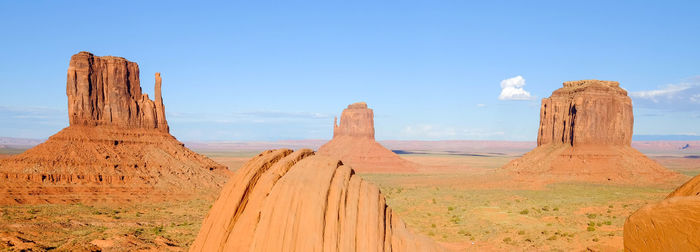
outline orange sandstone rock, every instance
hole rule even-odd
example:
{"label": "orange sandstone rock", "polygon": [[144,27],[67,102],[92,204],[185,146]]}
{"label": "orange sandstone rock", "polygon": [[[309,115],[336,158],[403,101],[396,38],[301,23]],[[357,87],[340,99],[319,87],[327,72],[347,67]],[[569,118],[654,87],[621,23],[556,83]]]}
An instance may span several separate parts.
{"label": "orange sandstone rock", "polygon": [[677,189],[660,202],[647,205],[636,211],[624,222],[624,246],[626,251],[700,251],[700,176],[696,176]]}
{"label": "orange sandstone rock", "polygon": [[167,132],[169,131],[165,116],[160,89],[161,85],[160,73],[156,73],[156,102],[150,100],[147,94],[142,94],[141,90],[138,65],[123,58],[110,56],[98,57],[88,52],[81,52],[72,56],[69,65],[67,79],[68,110],[70,125],[112,125],[127,128],[152,128]]}
{"label": "orange sandstone rock", "polygon": [[426,237],[411,233],[386,203],[384,198],[377,187],[365,181],[354,173],[353,169],[338,160],[325,156],[318,156],[308,149],[293,151],[286,149],[265,151],[247,162],[227,183],[206,218],[190,251],[441,251],[445,249]]}
{"label": "orange sandstone rock", "polygon": [[228,178],[230,172],[223,166],[188,149],[169,133],[161,93],[161,75],[156,73],[156,101],[150,100],[147,95],[141,93],[138,64],[118,57],[97,57],[85,51],[72,56],[68,70],[67,89],[70,126],[53,135],[45,142],[23,153],[0,160],[0,204],[88,202],[107,202],[150,201],[182,197],[206,190],[218,190]]}
{"label": "orange sandstone rock", "polygon": [[318,155],[324,155],[343,160],[354,168],[357,172],[403,172],[416,170],[415,164],[405,160],[375,141],[374,134],[373,110],[367,107],[367,103],[360,102],[349,105],[342,113],[340,124],[335,121],[333,139],[319,148]]}
{"label": "orange sandstone rock", "polygon": [[632,103],[625,90],[619,87],[619,83],[612,81],[583,80],[564,82],[564,87],[554,91],[550,97],[542,99],[538,140],[538,146],[546,144],[568,144],[573,146],[589,144],[616,145],[630,146],[632,137],[633,121]]}
{"label": "orange sandstone rock", "polygon": [[633,114],[631,101],[626,91],[619,87],[619,83],[611,81],[583,80],[579,81],[564,82],[563,87],[553,92],[551,96],[543,99],[540,114],[540,124],[538,134],[538,147],[521,157],[506,164],[502,169],[521,178],[535,178],[545,180],[545,182],[578,181],[622,183],[657,183],[684,177],[665,168],[631,147],[631,141],[633,126]]}

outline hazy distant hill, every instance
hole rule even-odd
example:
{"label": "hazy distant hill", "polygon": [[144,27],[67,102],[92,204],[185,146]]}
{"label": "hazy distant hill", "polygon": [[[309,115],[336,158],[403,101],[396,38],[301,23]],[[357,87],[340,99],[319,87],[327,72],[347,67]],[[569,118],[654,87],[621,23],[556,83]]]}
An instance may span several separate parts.
{"label": "hazy distant hill", "polygon": [[0,137],[0,148],[30,148],[41,143],[46,140],[38,139],[16,138],[10,137]]}
{"label": "hazy distant hill", "polygon": [[[466,140],[426,141],[398,140],[385,140],[378,143],[396,152],[405,153],[440,152],[449,153],[487,153],[520,154],[527,152],[536,146],[536,141],[500,141]],[[246,151],[260,151],[268,149],[283,148],[297,149],[306,148],[316,150],[329,140],[317,139],[310,140],[251,141],[240,141],[184,142],[186,146],[196,151],[211,152]],[[646,153],[660,152],[669,153],[700,153],[700,139],[697,140],[633,140],[632,146]],[[0,137],[0,148],[28,149],[46,140],[5,137]],[[644,139],[651,136],[643,135],[639,138]]]}

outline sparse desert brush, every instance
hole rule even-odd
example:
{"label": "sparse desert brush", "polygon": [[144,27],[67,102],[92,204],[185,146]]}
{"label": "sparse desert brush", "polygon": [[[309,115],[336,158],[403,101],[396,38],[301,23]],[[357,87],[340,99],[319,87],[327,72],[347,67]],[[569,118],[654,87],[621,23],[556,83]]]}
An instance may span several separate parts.
{"label": "sparse desert brush", "polygon": [[507,237],[502,240],[504,243],[508,243],[512,242],[512,239],[509,237]]}
{"label": "sparse desert brush", "polygon": [[461,230],[459,230],[458,233],[459,234],[466,236],[472,236],[472,234],[470,232],[463,229]]}
{"label": "sparse desert brush", "polygon": [[519,212],[521,215],[526,215],[530,212],[529,211],[528,209],[525,209]]}

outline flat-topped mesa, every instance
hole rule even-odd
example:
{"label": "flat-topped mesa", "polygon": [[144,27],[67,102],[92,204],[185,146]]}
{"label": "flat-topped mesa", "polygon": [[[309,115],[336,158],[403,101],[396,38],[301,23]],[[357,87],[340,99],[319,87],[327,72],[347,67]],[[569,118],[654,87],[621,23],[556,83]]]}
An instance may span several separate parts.
{"label": "flat-topped mesa", "polygon": [[334,138],[341,136],[349,136],[353,137],[374,139],[374,133],[373,110],[368,108],[367,104],[364,102],[360,102],[352,104],[342,111],[340,125],[338,125],[336,117],[334,124]]}
{"label": "flat-topped mesa", "polygon": [[538,137],[538,146],[549,144],[568,144],[572,146],[592,144],[601,145],[621,145],[630,146],[631,142],[633,126],[633,118],[632,103],[625,90],[619,87],[619,83],[614,81],[586,80],[565,82],[561,88],[553,92],[549,98],[542,99]]}
{"label": "flat-topped mesa", "polygon": [[68,109],[70,125],[111,125],[126,128],[150,128],[168,132],[169,128],[165,116],[161,93],[161,81],[160,74],[156,72],[155,97],[155,102],[149,98],[147,94],[142,94],[140,83],[138,64],[120,57],[106,56],[100,57],[87,52],[81,52],[72,56],[69,65],[67,76],[67,86],[66,91],[68,98]]}

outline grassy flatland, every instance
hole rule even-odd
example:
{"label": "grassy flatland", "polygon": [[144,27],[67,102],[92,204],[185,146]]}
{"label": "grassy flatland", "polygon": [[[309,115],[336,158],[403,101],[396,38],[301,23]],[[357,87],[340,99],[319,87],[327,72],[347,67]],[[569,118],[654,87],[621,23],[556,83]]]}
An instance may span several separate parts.
{"label": "grassy flatland", "polygon": [[[113,242],[116,250],[130,250],[169,247],[176,250],[186,248],[192,243],[198,232],[202,222],[213,200],[193,199],[194,200],[154,203],[128,204],[119,206],[109,205],[88,205],[80,204],[58,205],[49,204],[39,205],[0,206],[0,234],[18,236],[40,245],[38,248],[48,249],[71,250],[79,249],[89,245],[91,241],[104,242]],[[0,251],[4,246],[0,244]]]}
{"label": "grassy flatland", "polygon": [[[644,204],[662,199],[670,192],[670,188],[638,187],[626,187],[580,184],[554,184],[538,190],[471,189],[451,184],[428,186],[406,186],[401,183],[408,175],[390,174],[360,174],[365,178],[379,185],[386,196],[388,204],[394,209],[410,227],[437,240],[452,243],[478,243],[485,242],[503,249],[510,249],[531,247],[541,249],[566,250],[592,248],[621,248],[622,228],[626,217]],[[425,179],[435,179],[434,175],[427,175]]]}
{"label": "grassy flatland", "polygon": [[[400,156],[417,163],[437,165],[437,170],[411,174],[359,174],[364,178],[378,185],[386,197],[388,203],[411,228],[436,240],[476,250],[558,250],[563,251],[591,249],[618,251],[622,249],[622,227],[626,217],[644,204],[660,200],[672,190],[673,186],[655,187],[610,186],[587,184],[553,184],[537,190],[485,188],[476,187],[467,183],[478,183],[480,177],[508,162],[518,155],[490,153],[473,155],[429,154],[404,154]],[[2,237],[18,236],[39,244],[45,249],[73,250],[93,241],[123,246],[132,244],[120,249],[166,248],[173,250],[185,250],[193,241],[215,197],[209,195],[195,199],[170,202],[131,204],[114,206],[77,204],[67,205],[0,206],[0,250],[3,250]],[[652,157],[668,168],[690,175],[700,173],[700,159],[658,155]],[[217,152],[206,154],[216,161],[228,165],[233,171],[259,152]]]}

